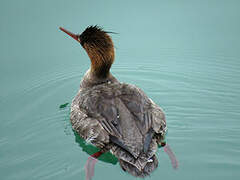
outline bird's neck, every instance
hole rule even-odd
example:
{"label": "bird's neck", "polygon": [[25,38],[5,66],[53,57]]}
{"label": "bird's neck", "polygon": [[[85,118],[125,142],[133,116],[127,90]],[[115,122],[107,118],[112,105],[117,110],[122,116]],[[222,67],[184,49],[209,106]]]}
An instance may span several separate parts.
{"label": "bird's neck", "polygon": [[88,45],[84,45],[85,49],[91,61],[91,65],[90,72],[92,76],[95,76],[101,78],[106,78],[108,77],[111,66],[113,64],[114,58],[114,50],[113,46],[110,47],[106,49],[104,49],[100,47],[96,47],[92,48],[92,47]]}
{"label": "bird's neck", "polygon": [[81,82],[80,87],[83,88],[87,88],[104,83],[114,83],[118,82],[116,78],[109,72],[107,76],[108,77],[102,78],[98,76],[97,76],[91,72],[91,69],[89,69],[85,74]]}
{"label": "bird's neck", "polygon": [[91,59],[91,64],[90,73],[92,77],[94,77],[98,78],[103,79],[108,77],[110,73],[110,69],[112,64],[112,62],[108,60],[95,59]]}

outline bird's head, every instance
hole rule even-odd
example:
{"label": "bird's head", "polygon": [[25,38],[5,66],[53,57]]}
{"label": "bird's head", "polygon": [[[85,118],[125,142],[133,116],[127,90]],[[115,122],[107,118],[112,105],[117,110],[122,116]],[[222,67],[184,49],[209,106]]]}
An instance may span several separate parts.
{"label": "bird's head", "polygon": [[61,27],[59,29],[66,33],[81,44],[81,45],[86,51],[91,61],[91,72],[96,75],[100,77],[106,77],[108,74],[112,64],[114,60],[114,46],[111,38],[108,33],[101,28],[97,26],[89,26],[80,34],[75,34]]}

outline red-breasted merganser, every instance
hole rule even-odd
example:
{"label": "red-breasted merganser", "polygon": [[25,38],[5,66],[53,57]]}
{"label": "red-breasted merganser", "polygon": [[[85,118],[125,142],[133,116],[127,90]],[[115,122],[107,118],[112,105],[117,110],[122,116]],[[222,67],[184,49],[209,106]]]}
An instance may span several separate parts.
{"label": "red-breasted merganser", "polygon": [[109,151],[118,158],[120,165],[122,169],[137,177],[144,177],[150,174],[158,165],[158,161],[155,154],[159,145],[163,145],[164,137],[167,130],[165,116],[163,110],[149,98],[146,95],[142,90],[134,85],[119,82],[110,72],[110,68],[114,61],[114,46],[111,38],[108,33],[98,26],[88,26],[81,35],[71,33],[63,28],[59,28],[80,43],[87,53],[91,61],[91,66],[84,76],[80,85],[80,89],[72,102],[70,118],[73,129],[84,139],[101,149],[101,153],[93,156],[96,157],[104,152]]}

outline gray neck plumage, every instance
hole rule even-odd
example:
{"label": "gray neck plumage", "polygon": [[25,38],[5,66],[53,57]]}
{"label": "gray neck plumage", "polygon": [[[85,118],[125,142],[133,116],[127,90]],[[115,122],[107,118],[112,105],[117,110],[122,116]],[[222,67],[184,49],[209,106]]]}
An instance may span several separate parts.
{"label": "gray neck plumage", "polygon": [[100,84],[107,83],[118,83],[118,80],[109,72],[107,76],[106,77],[102,77],[97,75],[94,73],[89,69],[85,74],[81,82],[80,87],[81,88],[89,88]]}

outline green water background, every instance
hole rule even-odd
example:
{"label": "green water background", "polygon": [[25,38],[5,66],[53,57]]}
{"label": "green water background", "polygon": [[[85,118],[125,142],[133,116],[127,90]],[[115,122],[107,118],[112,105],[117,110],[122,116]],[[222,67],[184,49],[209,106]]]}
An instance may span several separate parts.
{"label": "green water background", "polygon": [[[171,179],[188,180],[216,179],[221,180],[240,179],[240,119],[240,94],[240,0],[197,0],[117,1],[71,0],[67,1],[59,0],[0,0],[0,7],[0,104],[1,123],[0,128],[0,180],[7,180],[17,179],[26,180],[73,180],[85,178],[84,165],[88,157],[78,143],[69,123],[69,109],[60,110],[59,105],[70,102],[77,92],[81,78],[89,66],[89,60],[87,55],[78,43],[59,31],[58,27],[62,26],[74,32],[81,32],[89,25],[98,24],[108,31],[113,31],[119,34],[111,34],[116,47],[116,59],[111,72],[121,81],[135,84],[144,90],[146,94],[164,109],[166,113],[168,128],[168,141],[179,160],[179,170],[172,169],[170,161],[161,148],[158,152],[159,167],[148,179]],[[94,180],[111,179],[136,179],[122,171],[118,163],[114,164],[100,161],[96,164]]]}

